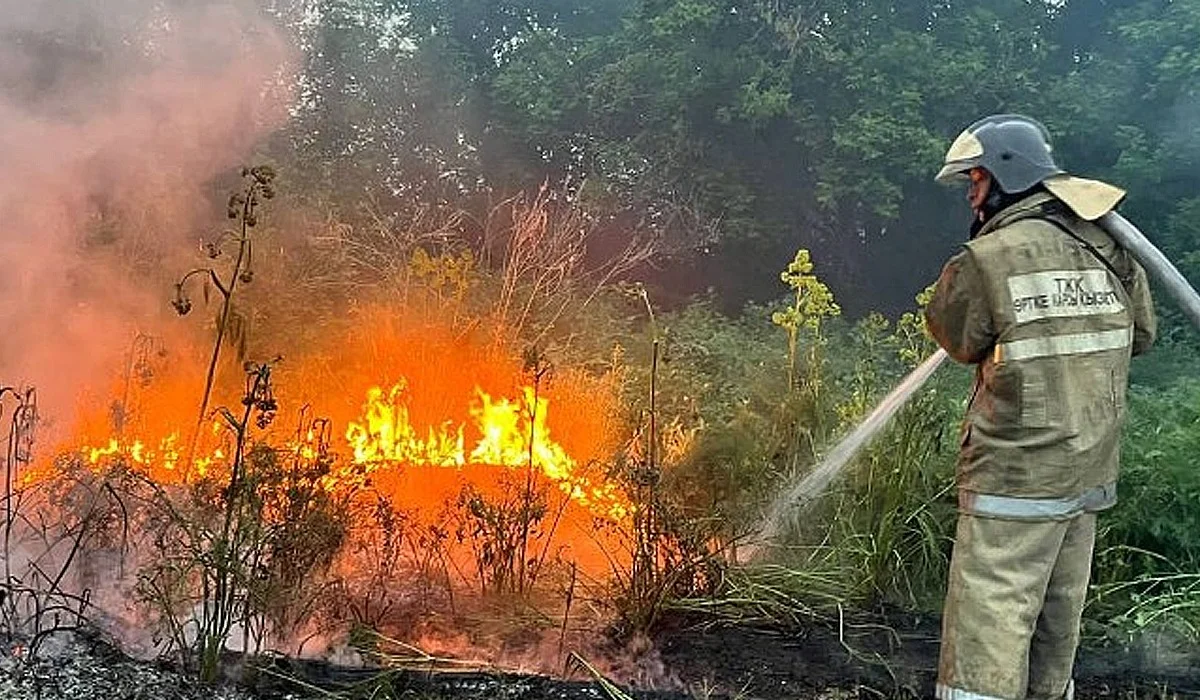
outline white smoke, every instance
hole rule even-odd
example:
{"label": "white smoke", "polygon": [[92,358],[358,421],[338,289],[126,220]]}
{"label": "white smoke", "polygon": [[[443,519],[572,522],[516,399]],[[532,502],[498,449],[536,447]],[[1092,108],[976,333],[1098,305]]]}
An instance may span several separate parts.
{"label": "white smoke", "polygon": [[258,142],[286,120],[290,93],[290,49],[269,18],[250,2],[156,2],[152,0],[0,0],[0,385],[35,385],[50,416],[68,411],[79,392],[106,380],[137,331],[155,327],[169,308],[170,280],[192,260],[200,237],[218,222],[210,191],[212,181],[241,165]]}

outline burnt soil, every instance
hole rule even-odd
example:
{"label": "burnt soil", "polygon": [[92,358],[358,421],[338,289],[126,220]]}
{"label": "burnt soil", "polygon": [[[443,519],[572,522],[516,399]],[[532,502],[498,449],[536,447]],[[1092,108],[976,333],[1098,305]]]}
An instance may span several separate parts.
{"label": "burnt soil", "polygon": [[[340,667],[328,663],[281,658],[263,659],[241,672],[242,687],[206,688],[168,666],[132,661],[96,638],[76,640],[64,653],[24,664],[0,663],[0,698],[16,700],[112,700],[166,698],[177,700],[307,700],[311,698],[451,700],[624,700],[621,693],[635,700],[700,700],[768,698],[818,700],[848,700],[852,698],[931,698],[938,650],[937,621],[912,614],[877,612],[792,629],[722,624],[692,616],[671,615],[657,627],[641,661],[658,669],[651,680],[638,683],[641,687],[607,688],[577,668],[569,679],[495,672],[437,672],[417,669],[397,670]],[[1200,657],[1195,649],[1158,640],[1129,646],[1092,644],[1081,650],[1077,669],[1078,699],[1107,698],[1200,698]]]}
{"label": "burnt soil", "polygon": [[[730,699],[747,700],[754,698],[845,700],[852,698],[932,698],[938,650],[938,620],[899,612],[879,611],[791,629],[713,623],[711,619],[673,614],[657,626],[646,661],[660,668],[654,680],[621,690],[636,700]],[[1194,649],[1157,640],[1128,646],[1092,644],[1081,650],[1077,670],[1077,699],[1200,697],[1200,657]],[[390,673],[384,697],[469,700],[623,700],[595,682],[494,673],[434,673],[410,670]],[[279,660],[279,670],[325,688],[358,688],[363,698],[373,672],[314,663]],[[273,680],[259,687],[265,697],[287,690]]]}
{"label": "burnt soil", "polygon": [[[679,677],[720,689],[729,697],[779,698],[812,698],[827,695],[830,689],[840,689],[855,697],[932,698],[939,645],[939,623],[935,618],[885,610],[868,615],[857,614],[829,624],[814,624],[797,630],[710,624],[680,617],[667,623],[655,637],[663,660]],[[1077,698],[1103,698],[1200,697],[1200,658],[1195,649],[1157,639],[1126,645],[1091,643],[1080,650],[1076,671]]]}

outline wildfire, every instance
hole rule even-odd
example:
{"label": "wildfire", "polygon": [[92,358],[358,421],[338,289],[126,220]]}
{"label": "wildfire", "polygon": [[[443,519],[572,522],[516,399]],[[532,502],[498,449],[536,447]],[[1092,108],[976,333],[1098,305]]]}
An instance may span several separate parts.
{"label": "wildfire", "polygon": [[407,380],[402,380],[386,392],[379,386],[368,389],[362,422],[351,421],[345,434],[356,464],[375,465],[390,463],[452,467],[466,464],[462,425],[455,432],[448,423],[436,429],[430,426],[425,437],[420,436],[412,425],[406,400]]}
{"label": "wildfire", "polygon": [[[263,441],[300,462],[329,458],[332,466],[321,482],[327,489],[364,485],[434,519],[467,483],[486,491],[529,473],[560,492],[579,514],[621,521],[632,511],[626,496],[598,465],[616,449],[616,389],[612,379],[564,369],[534,387],[520,360],[484,338],[463,335],[438,323],[418,323],[393,309],[362,311],[336,335],[281,364],[274,376],[283,411],[270,427],[249,426],[251,442]],[[73,458],[76,465],[100,471],[118,463],[164,486],[225,477],[236,449],[235,432],[225,419],[217,420],[196,439],[192,435],[197,388],[203,381],[203,367],[154,355],[142,372],[121,371],[109,387],[82,394],[74,423],[51,454]],[[29,466],[20,477],[26,484],[52,477],[60,467],[49,459]],[[213,406],[238,406],[241,399],[237,382],[228,380],[219,386]],[[309,420],[322,419],[322,436],[305,435]]]}
{"label": "wildfire", "polygon": [[[345,434],[345,465],[327,484],[331,489],[341,480],[413,468],[461,469],[469,466],[516,470],[532,467],[575,502],[600,516],[620,521],[630,513],[628,503],[614,484],[587,476],[563,446],[553,439],[549,425],[550,400],[532,387],[524,387],[522,400],[495,398],[478,387],[469,409],[470,425],[447,420],[418,429],[411,415],[412,394],[408,380],[402,379],[386,390],[378,385],[367,390],[359,418],[349,421]],[[68,450],[87,468],[98,469],[118,461],[161,484],[185,483],[203,479],[227,466],[230,446],[206,446],[188,464],[186,442],[177,431],[157,439],[113,437],[96,444]],[[286,440],[285,447],[303,458],[315,457],[316,436],[309,430],[307,435]],[[48,467],[26,471],[23,479],[27,484],[49,476],[54,472]],[[220,442],[222,425],[213,423],[211,439]]]}
{"label": "wildfire", "polygon": [[367,474],[377,469],[401,466],[462,467],[469,464],[508,468],[534,468],[561,488],[567,495],[581,504],[615,519],[623,518],[628,510],[614,485],[607,483],[596,484],[579,472],[578,465],[552,437],[547,422],[550,401],[528,385],[523,390],[523,401],[495,399],[477,387],[470,412],[473,422],[472,433],[479,436],[469,451],[466,446],[467,426],[449,421],[422,431],[413,426],[408,405],[409,387],[407,380],[402,379],[388,390],[378,387],[369,388],[360,421],[351,421],[345,434],[355,464],[363,466]]}

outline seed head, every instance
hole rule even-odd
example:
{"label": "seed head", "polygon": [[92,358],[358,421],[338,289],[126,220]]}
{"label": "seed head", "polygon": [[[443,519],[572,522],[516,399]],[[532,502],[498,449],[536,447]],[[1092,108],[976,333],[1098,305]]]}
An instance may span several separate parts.
{"label": "seed head", "polygon": [[192,302],[188,298],[179,294],[171,302],[171,304],[180,317],[188,314],[192,308]]}

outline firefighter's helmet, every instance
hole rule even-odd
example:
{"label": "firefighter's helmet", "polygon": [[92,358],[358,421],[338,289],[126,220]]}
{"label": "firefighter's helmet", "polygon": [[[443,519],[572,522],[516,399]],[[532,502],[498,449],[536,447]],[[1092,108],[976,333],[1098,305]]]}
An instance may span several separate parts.
{"label": "firefighter's helmet", "polygon": [[1051,177],[1065,172],[1054,162],[1048,130],[1040,122],[1025,116],[1013,114],[1002,114],[986,117],[976,122],[963,131],[952,144],[945,157],[944,166],[935,178],[940,182],[948,183],[964,177],[973,168],[980,167],[988,170],[1004,192],[1013,194],[1022,192]]}

